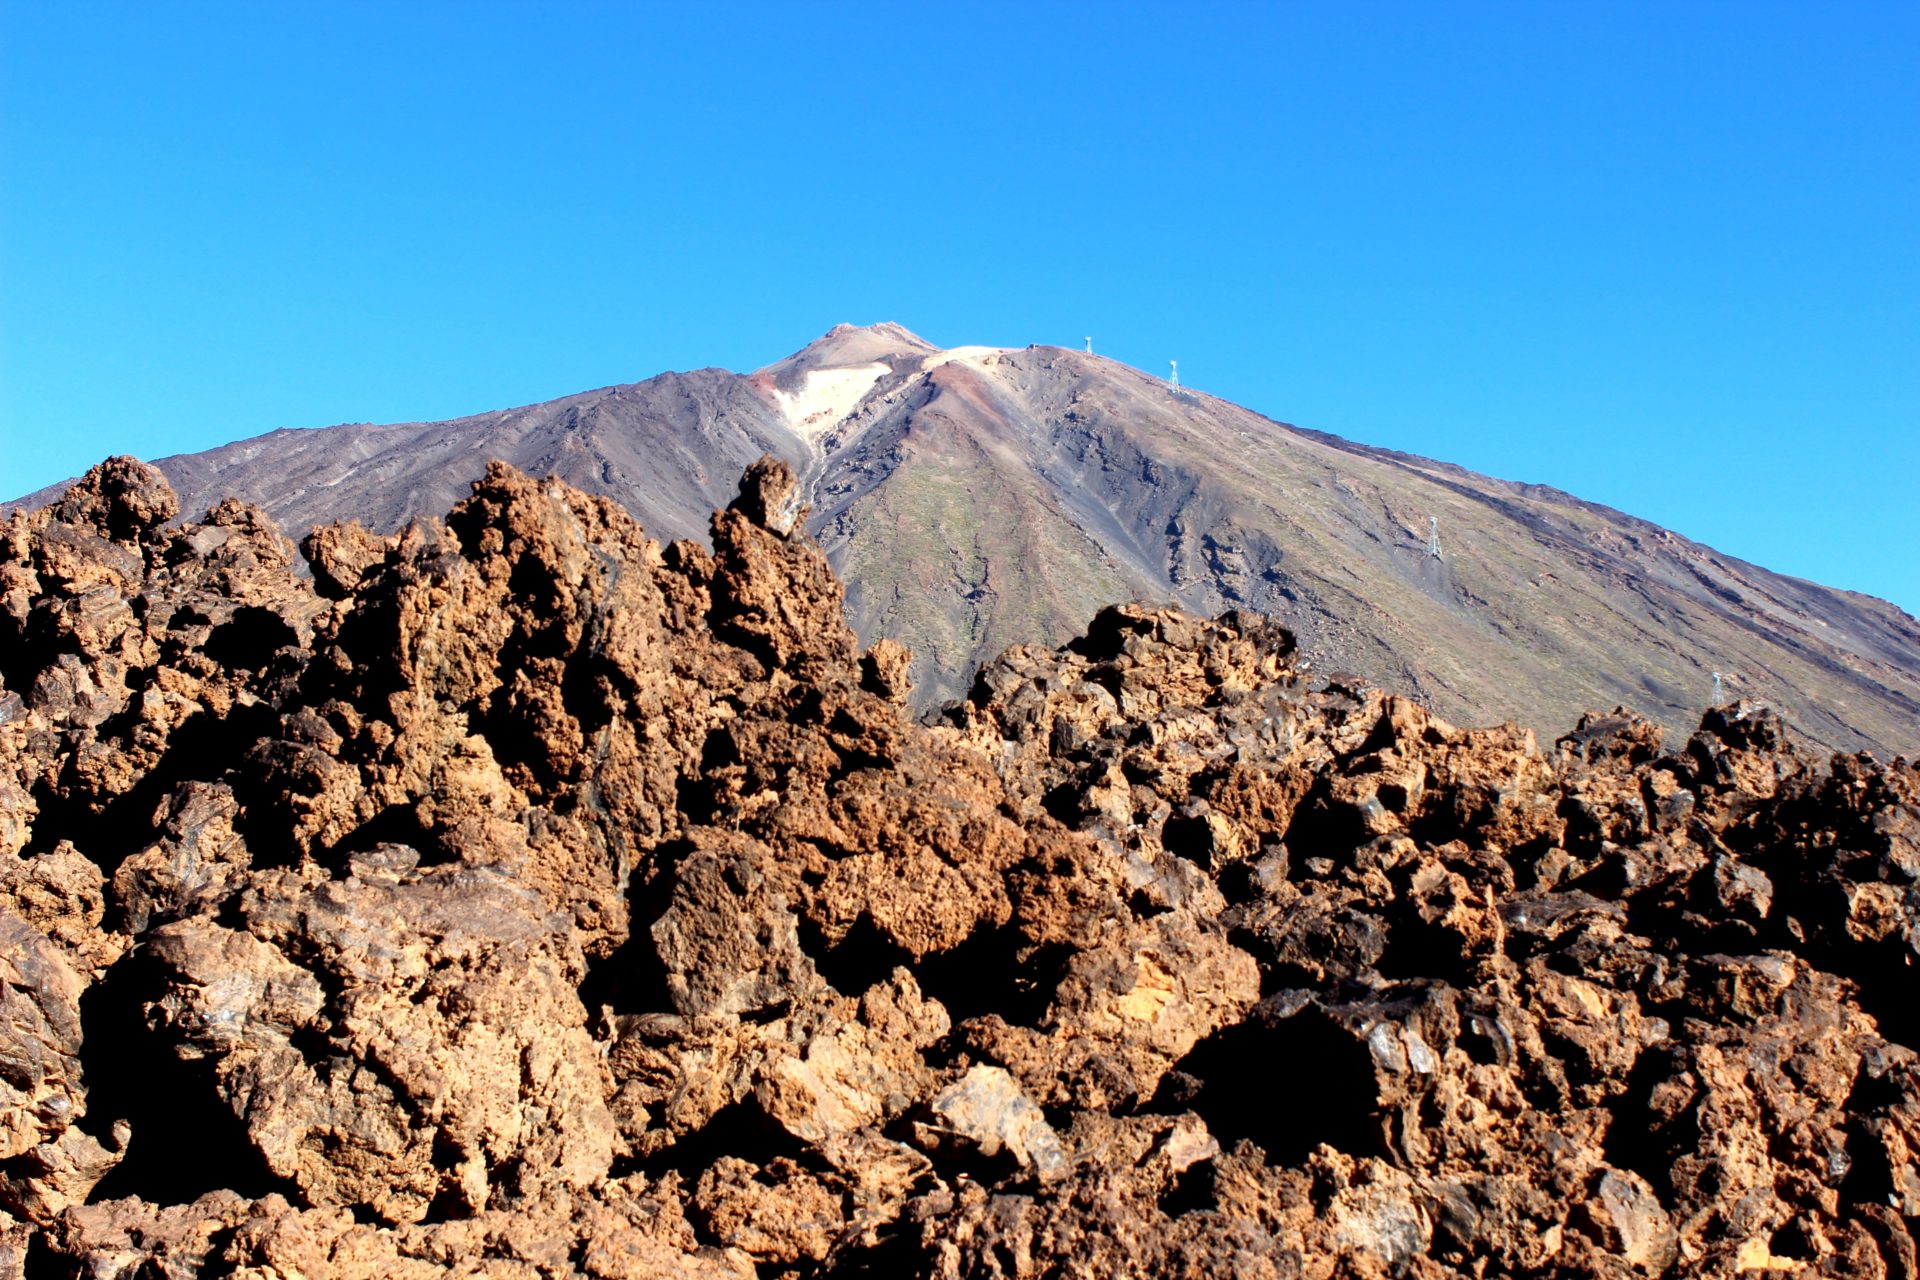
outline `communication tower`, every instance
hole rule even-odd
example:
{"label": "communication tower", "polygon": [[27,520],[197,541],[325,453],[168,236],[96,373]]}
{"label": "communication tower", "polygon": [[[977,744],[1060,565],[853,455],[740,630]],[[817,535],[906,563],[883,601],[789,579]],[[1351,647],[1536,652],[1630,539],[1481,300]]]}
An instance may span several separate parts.
{"label": "communication tower", "polygon": [[1442,549],[1438,531],[1437,516],[1430,516],[1430,529],[1426,552],[1434,559],[1442,559]]}
{"label": "communication tower", "polygon": [[1085,350],[1087,354],[1093,355],[1093,340],[1090,335],[1085,338]]}
{"label": "communication tower", "polygon": [[1171,371],[1169,381],[1170,385],[1173,390],[1178,391],[1180,387],[1177,359],[1171,362]]}
{"label": "communication tower", "polygon": [[1720,672],[1716,670],[1712,673],[1713,683],[1713,705],[1718,706],[1722,704],[1723,698],[1722,677]]}

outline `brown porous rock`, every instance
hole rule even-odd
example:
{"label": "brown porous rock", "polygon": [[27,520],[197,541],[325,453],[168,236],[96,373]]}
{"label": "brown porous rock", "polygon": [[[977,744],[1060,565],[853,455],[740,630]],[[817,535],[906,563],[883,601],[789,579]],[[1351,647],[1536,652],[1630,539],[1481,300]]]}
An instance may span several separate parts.
{"label": "brown porous rock", "polygon": [[449,515],[378,537],[351,523],[315,531],[296,552],[257,510],[229,502],[186,524],[156,471],[113,458],[51,507],[0,524],[0,1276],[183,1277],[998,1277],[1914,1277],[1920,1221],[1920,769],[1861,756],[1807,759],[1761,706],[1713,707],[1678,752],[1631,712],[1590,713],[1550,748],[1511,726],[1462,730],[1387,691],[1300,679],[1291,635],[1260,616],[1115,605],[1060,650],[1013,649],[978,672],[968,698],[923,723],[908,709],[910,654],[887,641],[860,652],[784,465],[756,463],[706,546],[655,543],[616,505],[496,464]]}

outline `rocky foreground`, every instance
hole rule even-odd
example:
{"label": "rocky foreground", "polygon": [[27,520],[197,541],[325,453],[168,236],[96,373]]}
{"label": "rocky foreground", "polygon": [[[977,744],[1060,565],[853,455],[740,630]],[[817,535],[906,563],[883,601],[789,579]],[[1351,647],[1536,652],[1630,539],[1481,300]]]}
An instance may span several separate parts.
{"label": "rocky foreground", "polygon": [[702,547],[655,544],[613,503],[497,466],[449,516],[384,538],[336,525],[305,539],[311,578],[260,512],[231,502],[184,526],[158,473],[114,459],[55,504],[0,529],[0,1275],[505,1276],[1915,1276],[1920,1191],[1920,998],[1920,769],[1844,755],[1822,768],[1794,751],[1765,710],[1717,708],[1677,755],[1633,715],[1589,716],[1548,752],[1516,729],[1457,730],[1389,693],[1298,680],[1290,634],[1259,617],[1114,607],[1062,651],[1011,650],[932,728],[907,712],[907,652],[885,641],[859,653],[826,559],[798,525],[784,468],[757,464]]}

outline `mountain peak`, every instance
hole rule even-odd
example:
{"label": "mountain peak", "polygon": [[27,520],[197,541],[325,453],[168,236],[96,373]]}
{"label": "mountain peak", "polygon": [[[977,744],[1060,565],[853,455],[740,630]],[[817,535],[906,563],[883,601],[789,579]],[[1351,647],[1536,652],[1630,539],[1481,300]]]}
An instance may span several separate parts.
{"label": "mountain peak", "polygon": [[893,321],[865,326],[840,323],[795,353],[758,371],[775,375],[818,369],[840,368],[921,358],[939,352],[940,348]]}
{"label": "mountain peak", "polygon": [[877,339],[885,340],[930,350],[938,350],[936,346],[894,321],[884,321],[865,326],[858,326],[848,323],[842,323],[834,326],[825,337],[861,334]]}
{"label": "mountain peak", "polygon": [[751,376],[791,428],[810,442],[831,431],[888,377],[917,372],[947,353],[896,323],[884,322],[868,326],[838,325],[791,356],[759,369]]}
{"label": "mountain peak", "polygon": [[974,668],[1011,643],[1060,644],[1091,611],[1124,598],[1172,599],[1200,612],[1263,610],[1297,630],[1315,668],[1414,686],[1430,710],[1458,721],[1516,720],[1545,729],[1584,707],[1642,706],[1681,739],[1695,730],[1719,670],[1729,694],[1767,700],[1812,740],[1832,750],[1910,753],[1920,719],[1920,627],[1890,606],[1777,576],[1602,508],[1443,464],[1293,430],[1222,400],[1175,395],[1157,376],[1067,348],[936,347],[895,323],[837,326],[789,357],[748,376],[708,369],[460,421],[288,432],[160,463],[193,512],[231,495],[258,502],[296,533],[349,516],[383,532],[464,497],[491,458],[582,485],[624,503],[659,538],[697,537],[745,465],[770,452],[796,469],[817,531],[853,584],[848,616],[865,643],[892,638],[911,649],[921,704],[967,693]]}

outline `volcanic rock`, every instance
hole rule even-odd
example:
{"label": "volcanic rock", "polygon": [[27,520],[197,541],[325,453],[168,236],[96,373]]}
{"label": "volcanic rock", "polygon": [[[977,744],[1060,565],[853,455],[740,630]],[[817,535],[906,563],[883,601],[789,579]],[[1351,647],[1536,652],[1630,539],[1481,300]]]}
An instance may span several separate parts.
{"label": "volcanic rock", "polygon": [[1804,754],[1772,712],[1743,702],[1712,710],[1677,752],[1633,712],[1590,713],[1548,749],[1514,725],[1465,730],[1381,689],[1305,679],[1294,635],[1262,615],[1116,605],[1061,649],[1015,648],[984,666],[964,699],[923,723],[908,709],[909,657],[885,640],[862,652],[784,464],[757,462],[701,544],[656,544],[613,502],[495,465],[448,515],[385,534],[332,525],[304,539],[311,576],[261,512],[232,502],[182,525],[163,479],[130,459],[107,462],[58,502],[0,527],[0,1275],[1010,1276],[1913,1276],[1920,1219],[1920,1026],[1910,997],[1920,938],[1920,770],[1903,760]]}

